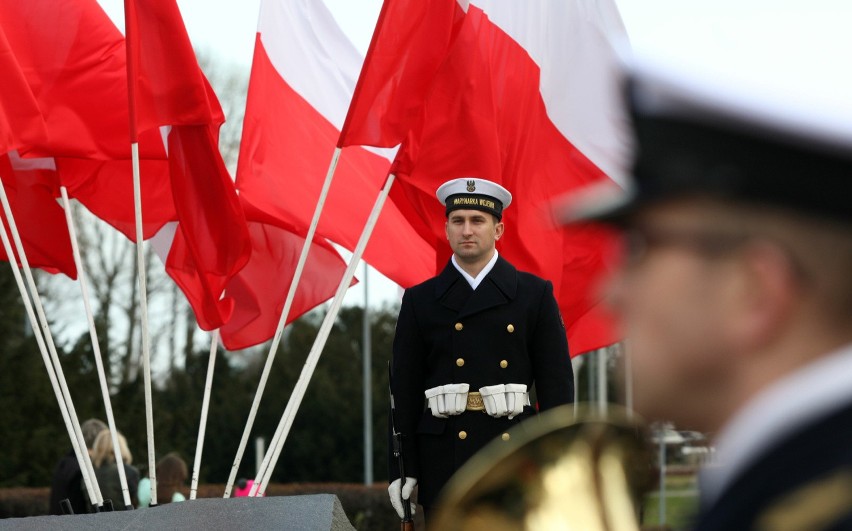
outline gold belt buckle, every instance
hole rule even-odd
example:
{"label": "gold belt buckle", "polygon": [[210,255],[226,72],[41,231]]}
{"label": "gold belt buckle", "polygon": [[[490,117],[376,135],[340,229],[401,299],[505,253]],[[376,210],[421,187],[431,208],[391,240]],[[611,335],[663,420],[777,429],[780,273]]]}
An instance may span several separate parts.
{"label": "gold belt buckle", "polygon": [[485,406],[481,394],[478,392],[469,392],[467,398],[466,411],[485,411]]}

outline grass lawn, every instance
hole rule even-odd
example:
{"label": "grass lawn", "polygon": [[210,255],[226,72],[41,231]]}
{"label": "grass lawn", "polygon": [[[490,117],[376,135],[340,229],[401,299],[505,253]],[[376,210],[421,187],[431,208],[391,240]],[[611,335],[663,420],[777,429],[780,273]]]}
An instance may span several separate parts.
{"label": "grass lawn", "polygon": [[[666,513],[665,524],[673,530],[689,529],[690,519],[697,509],[698,499],[694,476],[671,476],[666,479]],[[645,498],[643,526],[660,526],[659,509],[660,505],[659,490],[654,490]]]}

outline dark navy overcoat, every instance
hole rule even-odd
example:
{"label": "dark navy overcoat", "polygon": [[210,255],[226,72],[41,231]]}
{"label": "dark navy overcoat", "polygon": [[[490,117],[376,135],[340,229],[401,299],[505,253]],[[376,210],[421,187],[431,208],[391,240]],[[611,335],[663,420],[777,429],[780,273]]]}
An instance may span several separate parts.
{"label": "dark navy overcoat", "polygon": [[[484,386],[509,383],[526,384],[529,391],[535,387],[532,404],[544,410],[573,401],[573,375],[564,327],[550,282],[528,273],[520,272],[501,256],[475,291],[450,262],[437,277],[406,290],[401,305],[393,347],[392,388],[396,405],[395,421],[397,430],[404,435],[405,474],[419,480],[418,502],[428,507],[433,505],[439,492],[454,472],[477,451],[493,439],[509,440],[508,429],[535,414],[535,407],[527,407],[523,414],[513,419],[489,417],[485,412],[469,411],[445,419],[434,417],[425,405],[424,390],[445,384],[468,383],[472,392]],[[396,461],[390,456],[391,480],[400,477]]]}

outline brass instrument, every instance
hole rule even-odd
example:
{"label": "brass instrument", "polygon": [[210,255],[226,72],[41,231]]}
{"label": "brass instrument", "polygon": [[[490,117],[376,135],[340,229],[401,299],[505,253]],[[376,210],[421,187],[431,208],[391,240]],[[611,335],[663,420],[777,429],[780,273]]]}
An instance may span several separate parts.
{"label": "brass instrument", "polygon": [[509,441],[494,440],[457,472],[445,489],[434,521],[429,522],[429,528],[442,531],[565,530],[590,531],[639,531],[638,517],[642,496],[652,483],[651,455],[644,428],[621,411],[609,414],[606,419],[587,412],[575,416],[574,406],[563,406],[528,420],[514,428]]}

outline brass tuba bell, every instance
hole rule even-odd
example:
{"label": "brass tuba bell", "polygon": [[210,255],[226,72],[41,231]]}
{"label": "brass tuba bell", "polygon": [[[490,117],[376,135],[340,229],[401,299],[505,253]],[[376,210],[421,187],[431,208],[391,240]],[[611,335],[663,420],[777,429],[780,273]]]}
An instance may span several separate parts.
{"label": "brass tuba bell", "polygon": [[436,516],[428,527],[437,530],[494,531],[517,530],[638,531],[642,495],[652,484],[651,454],[645,429],[639,422],[630,419],[623,410],[610,414],[604,419],[587,411],[575,416],[574,406],[562,406],[526,421],[513,429],[509,442],[495,441],[486,446],[458,471],[445,488]]}

